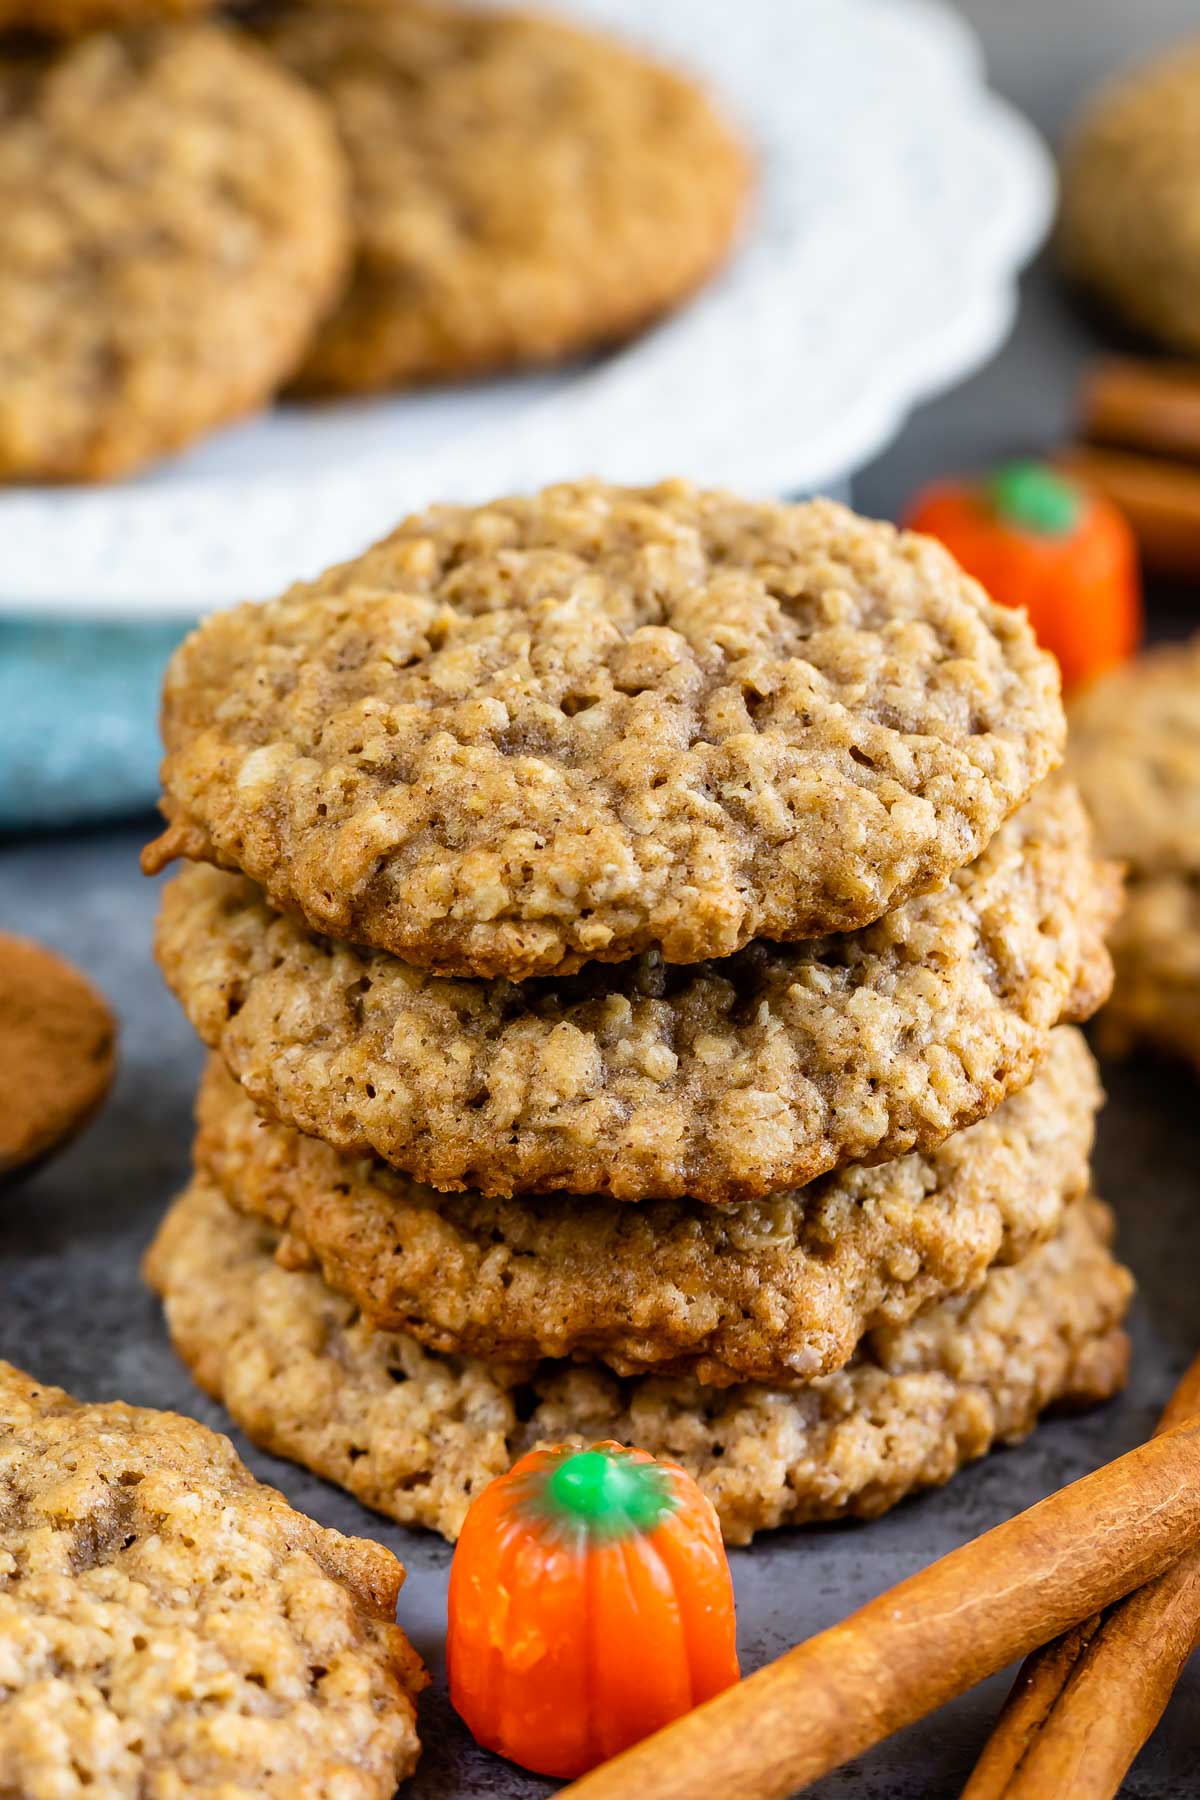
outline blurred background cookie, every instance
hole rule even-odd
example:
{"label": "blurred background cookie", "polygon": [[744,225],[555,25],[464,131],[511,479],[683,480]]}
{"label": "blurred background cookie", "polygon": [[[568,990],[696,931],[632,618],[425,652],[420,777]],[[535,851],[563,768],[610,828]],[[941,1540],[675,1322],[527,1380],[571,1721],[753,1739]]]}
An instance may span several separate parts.
{"label": "blurred background cookie", "polygon": [[1188,1059],[1200,1072],[1200,637],[1187,644],[1159,646],[1085,691],[1071,711],[1070,761],[1093,814],[1102,848],[1128,865],[1128,903],[1110,936],[1117,978],[1114,993],[1099,1022],[1103,1049],[1118,1053],[1143,1044]]}
{"label": "blurred background cookie", "polygon": [[0,49],[0,211],[5,251],[0,263],[0,478],[35,480],[93,479],[118,475],[262,404],[298,362],[315,322],[335,297],[347,250],[344,169],[328,118],[309,93],[255,49],[216,27],[165,26],[134,33],[92,35],[55,50],[22,40]]}
{"label": "blurred background cookie", "polygon": [[725,259],[741,217],[750,177],[747,153],[701,92],[688,81],[611,41],[545,17],[408,0],[372,3],[302,6],[278,15],[262,30],[265,43],[331,103],[352,168],[356,263],[350,290],[319,336],[299,375],[299,386],[310,391],[368,390],[555,360],[629,334],[684,298]]}
{"label": "blurred background cookie", "polygon": [[0,1181],[29,1166],[74,1136],[95,1114],[109,1090],[115,1067],[116,1024],[106,1002],[85,978],[67,962],[28,939],[0,933],[0,1068],[3,1072],[0,1112]]}
{"label": "blurred background cookie", "polygon": [[213,10],[216,0],[0,0],[0,31],[26,31],[55,36],[69,37],[100,28],[142,24],[200,16]]}
{"label": "blurred background cookie", "polygon": [[1120,78],[1086,106],[1070,134],[1063,160],[1063,204],[1058,237],[1066,272],[1133,330],[1189,355],[1200,355],[1200,41],[1179,48],[1147,66]]}

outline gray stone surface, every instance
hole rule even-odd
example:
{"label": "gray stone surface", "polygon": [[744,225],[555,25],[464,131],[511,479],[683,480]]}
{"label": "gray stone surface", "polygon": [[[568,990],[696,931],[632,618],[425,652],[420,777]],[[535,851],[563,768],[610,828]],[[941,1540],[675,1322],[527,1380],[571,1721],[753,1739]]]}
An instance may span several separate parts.
{"label": "gray stone surface", "polygon": [[[0,1191],[0,1353],[86,1397],[114,1396],[183,1410],[220,1425],[220,1410],[201,1399],[171,1355],[156,1307],[138,1282],[137,1260],[165,1203],[185,1178],[191,1097],[201,1057],[149,961],[154,886],[138,876],[135,855],[145,833],[135,828],[67,839],[50,838],[0,849],[0,927],[26,931],[60,947],[94,975],[120,1011],[123,1039],[121,1075],[111,1105],[82,1141],[25,1185]],[[744,1667],[751,1669],[933,1559],[1143,1438],[1200,1337],[1200,1094],[1183,1072],[1147,1065],[1112,1072],[1098,1164],[1100,1188],[1119,1208],[1125,1254],[1139,1278],[1134,1384],[1123,1399],[1086,1417],[1049,1421],[1028,1444],[972,1467],[941,1492],[912,1502],[876,1524],[777,1535],[733,1556]],[[1074,372],[1089,343],[1043,266],[1029,279],[1019,334],[990,369],[913,420],[898,444],[860,479],[857,497],[866,510],[892,513],[925,476],[1052,440],[1064,427]],[[1193,8],[1178,0],[970,0],[965,8],[984,32],[999,83],[1052,129],[1083,86],[1106,67],[1189,25]],[[826,1800],[936,1800],[957,1794],[1007,1686],[1001,1677],[813,1789]],[[239,1444],[248,1461],[313,1515],[347,1530],[374,1533],[396,1549],[411,1570],[400,1615],[438,1675],[448,1549],[439,1540],[390,1527],[326,1485]],[[440,1679],[423,1711],[424,1763],[409,1793],[427,1800],[490,1795],[520,1800],[550,1788],[476,1752],[447,1710]],[[1122,1792],[1146,1800],[1200,1795],[1200,1668],[1193,1668]],[[1156,617],[1160,630],[1200,621],[1187,597]]]}
{"label": "gray stone surface", "polygon": [[[201,1056],[149,959],[155,887],[136,872],[140,830],[9,848],[0,865],[0,928],[25,930],[58,947],[92,973],[120,1012],[122,1069],[114,1097],[86,1136],[23,1186],[0,1190],[0,1354],[85,1397],[112,1397],[183,1410],[224,1429],[223,1414],[200,1396],[170,1351],[156,1305],[139,1283],[138,1260],[168,1199],[186,1179],[191,1100]],[[750,1670],[933,1559],[1143,1438],[1200,1334],[1195,1297],[1200,1266],[1200,1110],[1193,1082],[1175,1071],[1149,1067],[1112,1075],[1113,1100],[1104,1117],[1099,1185],[1122,1213],[1125,1252],[1140,1278],[1135,1379],[1129,1394],[1101,1412],[1049,1422],[1024,1446],[978,1463],[945,1488],[873,1524],[777,1534],[733,1555],[744,1667]],[[955,1794],[1005,1690],[995,1681],[820,1786],[819,1795],[912,1800]],[[396,1549],[410,1570],[400,1617],[438,1671],[449,1547],[425,1534],[396,1529],[300,1470],[262,1455],[237,1440],[255,1472],[279,1484],[297,1506],[344,1530],[375,1535]],[[549,1789],[474,1751],[446,1708],[440,1685],[424,1710],[425,1762],[412,1792],[426,1800],[491,1795],[517,1800]],[[1185,1794],[1200,1730],[1200,1670],[1186,1684],[1127,1792],[1147,1796]]]}

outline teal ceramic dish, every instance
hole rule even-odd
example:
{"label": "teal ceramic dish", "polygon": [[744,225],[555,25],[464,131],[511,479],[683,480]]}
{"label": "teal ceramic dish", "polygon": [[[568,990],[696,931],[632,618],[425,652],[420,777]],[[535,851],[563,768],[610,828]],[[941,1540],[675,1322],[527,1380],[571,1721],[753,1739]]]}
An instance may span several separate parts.
{"label": "teal ceramic dish", "polygon": [[152,806],[157,796],[159,691],[168,656],[187,631],[184,624],[82,623],[13,618],[0,622],[0,829],[8,831],[82,824],[127,815]]}

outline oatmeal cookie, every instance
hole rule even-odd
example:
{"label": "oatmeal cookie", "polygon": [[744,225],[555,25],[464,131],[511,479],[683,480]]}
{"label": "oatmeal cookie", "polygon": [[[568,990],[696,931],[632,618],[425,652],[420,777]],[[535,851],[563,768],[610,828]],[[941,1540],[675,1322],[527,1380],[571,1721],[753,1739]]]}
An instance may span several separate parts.
{"label": "oatmeal cookie", "polygon": [[406,1331],[434,1349],[507,1362],[583,1355],[601,1360],[620,1373],[690,1373],[709,1385],[751,1379],[779,1385],[809,1380],[845,1365],[865,1330],[904,1322],[929,1302],[980,1287],[991,1264],[1017,1262],[1059,1229],[1065,1206],[1086,1191],[1095,1112],[1101,1097],[1094,1064],[1080,1034],[1065,1026],[1054,1033],[1044,1070],[989,1118],[952,1137],[937,1152],[825,1178],[798,1192],[729,1208],[668,1200],[629,1206],[602,1199],[554,1196],[507,1200],[441,1195],[410,1182],[373,1159],[344,1157],[315,1140],[264,1121],[215,1057],[200,1090],[196,1163],[238,1211],[269,1221],[284,1233],[277,1255],[286,1267],[319,1266],[330,1287],[351,1297],[368,1320],[386,1329]]}
{"label": "oatmeal cookie", "polygon": [[1070,757],[1105,851],[1127,862],[1129,873],[1127,904],[1109,936],[1117,976],[1113,995],[1100,1020],[1099,1041],[1105,1050],[1120,1054],[1141,1042],[1184,1057],[1200,1069],[1200,639],[1154,649],[1084,691],[1072,708]]}
{"label": "oatmeal cookie", "polygon": [[215,1187],[198,1179],[168,1216],[148,1259],[148,1278],[164,1297],[171,1336],[200,1385],[222,1401],[251,1438],[273,1452],[299,1461],[402,1523],[424,1524],[454,1538],[473,1495],[537,1442],[617,1438],[684,1464],[713,1499],[729,1542],[746,1542],[759,1529],[843,1515],[876,1516],[915,1488],[943,1482],[994,1443],[1023,1437],[1051,1401],[1105,1398],[1123,1384],[1128,1348],[1120,1328],[1132,1282],[1107,1251],[1107,1210],[1090,1200],[1069,1208],[1062,1233],[1015,1267],[994,1270],[977,1296],[942,1303],[905,1326],[872,1333],[847,1369],[790,1392],[751,1384],[722,1389],[650,1377],[625,1383],[595,1366],[550,1363],[521,1369],[437,1356],[404,1334],[379,1332],[313,1274],[283,1270],[274,1260],[271,1229],[233,1214]]}
{"label": "oatmeal cookie", "polygon": [[1072,771],[1092,815],[1103,854],[1122,859],[1135,879],[1171,874],[1200,876],[1200,635],[1189,643],[1153,648],[1084,689],[1071,705],[1069,753]]}
{"label": "oatmeal cookie", "polygon": [[1063,160],[1059,245],[1065,271],[1131,327],[1188,356],[1200,355],[1200,42],[1192,42],[1119,79],[1088,104],[1070,134]]}
{"label": "oatmeal cookie", "polygon": [[1088,1016],[1107,995],[1112,971],[1102,938],[1119,900],[1115,875],[1092,858],[1088,820],[1073,788],[1057,780],[1039,791],[996,835],[986,852],[938,893],[912,901],[862,932],[785,947],[758,941],[728,960],[681,969],[653,956],[525,984],[438,979],[387,956],[320,938],[270,909],[246,879],[198,865],[167,886],[156,944],[162,968],[197,1030],[267,1114],[353,1153],[371,1152],[440,1190],[474,1188],[491,1195],[555,1190],[632,1200],[681,1197],[720,1203],[777,1195],[837,1168],[931,1150],[1027,1083],[1043,1060],[1055,1024]]}
{"label": "oatmeal cookie", "polygon": [[749,189],[749,157],[731,129],[692,83],[611,41],[545,16],[423,0],[315,0],[280,11],[262,26],[269,49],[321,94],[336,118],[352,172],[355,266],[347,295],[320,333],[300,373],[299,386],[318,393],[371,390],[553,361],[630,334],[685,298],[724,261],[736,236]]}
{"label": "oatmeal cookie", "polygon": [[0,1178],[31,1165],[72,1137],[89,1122],[106,1098],[115,1072],[117,1027],[106,1001],[77,969],[42,946],[24,938],[0,933],[0,1067],[5,1073],[3,1103],[0,1107]]}
{"label": "oatmeal cookie", "polygon": [[91,35],[54,49],[31,39],[8,41],[0,51],[0,198],[4,251],[0,266],[0,480],[90,480],[120,475],[261,404],[290,372],[342,279],[348,240],[344,163],[330,122],[312,94],[253,45],[208,24]]}
{"label": "oatmeal cookie", "polygon": [[1102,1053],[1120,1057],[1141,1044],[1189,1061],[1200,1074],[1200,871],[1194,876],[1166,875],[1131,881],[1127,902],[1109,938],[1117,977],[1112,997],[1097,1021],[1097,1040]]}
{"label": "oatmeal cookie", "polygon": [[118,1800],[144,1795],[271,1796],[284,1800],[387,1800],[418,1758],[414,1698],[426,1679],[419,1661],[393,1619],[404,1571],[388,1550],[316,1525],[248,1474],[227,1439],[182,1416],[116,1404],[84,1405],[0,1362],[0,1786],[6,1795],[34,1797],[95,1794]]}
{"label": "oatmeal cookie", "polygon": [[373,550],[272,602],[218,614],[181,646],[168,671],[164,700],[166,832],[145,856],[150,872],[178,854],[239,869],[312,927],[441,972],[524,979],[657,949],[672,964],[731,954],[757,936],[789,941],[867,924],[911,895],[933,889],[984,848],[996,828],[1058,760],[1064,729],[1056,664],[1037,648],[1023,614],[993,605],[940,547],[829,503],[754,504],[673,481],[645,491],[578,483],[476,509],[438,508],[409,520]]}

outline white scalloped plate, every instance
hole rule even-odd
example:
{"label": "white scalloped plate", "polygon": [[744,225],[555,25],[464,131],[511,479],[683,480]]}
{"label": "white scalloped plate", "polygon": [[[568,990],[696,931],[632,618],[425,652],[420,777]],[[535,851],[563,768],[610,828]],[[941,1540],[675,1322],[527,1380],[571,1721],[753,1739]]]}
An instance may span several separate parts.
{"label": "white scalloped plate", "polygon": [[222,434],[137,482],[100,489],[11,490],[0,494],[0,613],[163,621],[268,592],[362,548],[411,508],[437,498],[478,498],[583,473],[636,482],[675,472],[761,494],[834,486],[882,447],[914,404],[963,374],[997,347],[1012,318],[1016,272],[1044,234],[1053,201],[1053,166],[1031,128],[984,87],[975,42],[960,19],[932,0],[642,0],[575,0],[574,11],[659,46],[709,79],[741,122],[760,156],[761,191],[744,247],[729,270],[692,305],[641,340],[594,363],[549,375],[315,409],[281,408]]}

